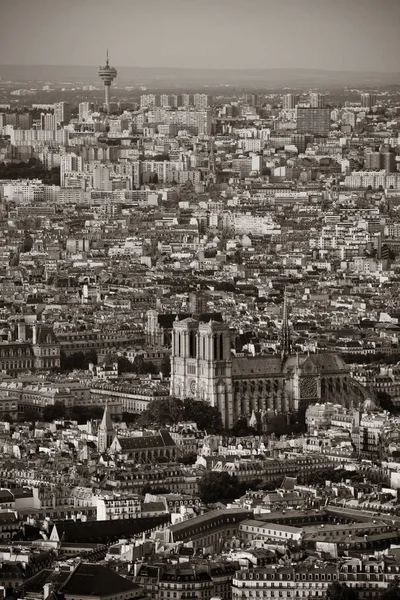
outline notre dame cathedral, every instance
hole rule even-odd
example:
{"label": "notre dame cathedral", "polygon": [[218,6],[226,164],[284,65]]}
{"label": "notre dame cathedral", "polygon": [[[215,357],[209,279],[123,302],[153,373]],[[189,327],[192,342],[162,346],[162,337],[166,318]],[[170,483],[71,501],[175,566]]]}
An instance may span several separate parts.
{"label": "notre dame cathedral", "polygon": [[191,317],[175,320],[172,329],[171,380],[170,394],[178,398],[194,397],[206,401],[219,408],[225,426],[230,428],[241,418],[257,414],[301,413],[310,403],[325,402],[339,403],[347,407],[356,406],[367,397],[367,390],[351,379],[348,367],[338,354],[330,352],[302,355],[292,353],[286,299],[284,305],[280,355],[231,356],[231,333],[227,324],[211,320],[205,322]]}

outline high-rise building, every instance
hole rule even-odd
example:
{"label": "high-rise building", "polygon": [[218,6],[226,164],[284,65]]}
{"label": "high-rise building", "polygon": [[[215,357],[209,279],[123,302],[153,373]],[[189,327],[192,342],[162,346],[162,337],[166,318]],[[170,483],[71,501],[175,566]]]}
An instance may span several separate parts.
{"label": "high-rise building", "polygon": [[356,116],[354,112],[350,111],[347,111],[342,114],[342,124],[346,125],[350,125],[353,129],[355,127],[356,123]]}
{"label": "high-rise building", "polygon": [[380,152],[367,152],[365,156],[365,168],[369,170],[380,170],[381,168],[381,156]]}
{"label": "high-rise building", "polygon": [[325,97],[321,94],[313,92],[309,94],[309,100],[311,109],[312,108],[323,108],[325,105]]}
{"label": "high-rise building", "polygon": [[93,170],[93,188],[97,190],[106,191],[112,191],[112,186],[110,178],[110,172],[109,168],[105,165],[97,165]]}
{"label": "high-rise building", "polygon": [[393,173],[397,172],[396,154],[393,149],[388,146],[382,146],[380,152],[380,164],[381,168],[385,170],[386,173]]}
{"label": "high-rise building", "polygon": [[44,130],[56,130],[57,128],[56,116],[52,113],[42,113],[41,116],[41,129]]}
{"label": "high-rise building", "polygon": [[297,133],[305,133],[322,136],[326,136],[329,134],[330,126],[330,108],[325,108],[297,107]]}
{"label": "high-rise building", "polygon": [[365,109],[369,110],[373,109],[371,108],[376,105],[376,96],[375,94],[367,93],[361,93],[360,100],[361,98],[361,107]]}
{"label": "high-rise building", "polygon": [[84,122],[88,120],[91,114],[94,110],[94,103],[86,102],[83,102],[79,103],[78,108],[79,122]]}
{"label": "high-rise building", "polygon": [[162,94],[160,97],[160,106],[163,107],[167,107],[171,106],[170,101],[170,96],[167,94]]}
{"label": "high-rise building", "polygon": [[170,104],[171,108],[177,108],[179,105],[180,107],[180,96],[176,94],[171,94],[170,97]]}
{"label": "high-rise building", "polygon": [[156,96],[155,94],[146,94],[140,96],[140,108],[151,108],[156,106],[157,105]]}
{"label": "high-rise building", "polygon": [[117,76],[117,71],[114,67],[109,64],[108,50],[107,49],[106,62],[106,66],[100,66],[98,72],[99,76],[102,80],[104,84],[105,92],[105,108],[108,113],[110,109],[110,88],[113,81]]}
{"label": "high-rise building", "polygon": [[70,106],[68,102],[63,101],[54,104],[54,113],[57,126],[58,125],[66,125],[69,123],[71,116],[71,111]]}
{"label": "high-rise building", "polygon": [[32,120],[32,114],[28,112],[24,113],[18,113],[18,127],[19,129],[30,130],[32,127],[33,118]]}
{"label": "high-rise building", "polygon": [[380,151],[371,152],[367,152],[365,156],[365,168],[368,170],[373,170],[378,171],[383,170],[387,173],[393,173],[397,172],[396,155],[394,151],[390,146],[385,144],[386,145],[381,146]]}
{"label": "high-rise building", "polygon": [[15,128],[27,130],[31,129],[32,125],[32,114],[28,112],[10,112],[6,113],[0,113],[0,127],[4,127],[8,125],[14,126]]}
{"label": "high-rise building", "polygon": [[293,94],[284,94],[282,98],[283,109],[286,110],[291,110],[295,109],[299,101],[299,95]]}
{"label": "high-rise building", "polygon": [[184,93],[181,98],[181,105],[185,107],[189,107],[191,103],[191,101],[190,94]]}
{"label": "high-rise building", "polygon": [[243,99],[244,101],[247,105],[252,107],[256,107],[258,102],[258,98],[257,94],[252,94],[246,93],[248,94],[245,94]]}
{"label": "high-rise building", "polygon": [[207,108],[211,105],[211,96],[206,94],[195,94],[194,97],[194,106],[199,109],[203,110]]}

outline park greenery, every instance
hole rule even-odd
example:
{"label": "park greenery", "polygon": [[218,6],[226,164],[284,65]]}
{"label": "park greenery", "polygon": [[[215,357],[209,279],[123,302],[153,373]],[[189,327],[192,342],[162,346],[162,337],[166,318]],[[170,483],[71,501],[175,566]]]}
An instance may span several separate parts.
{"label": "park greenery", "polygon": [[180,422],[195,422],[198,428],[209,433],[218,433],[222,432],[223,427],[221,415],[218,409],[209,405],[207,402],[196,400],[191,398],[181,399],[171,397],[152,400],[149,404],[147,410],[140,415],[138,422],[141,426],[148,426],[163,427]]}
{"label": "park greenery", "polygon": [[[330,600],[359,600],[360,597],[364,597],[363,590],[358,591],[357,587],[350,587],[345,583],[341,583],[337,581],[334,581],[327,587],[325,599]],[[400,600],[400,594],[399,579],[395,578],[388,587],[387,589],[373,596],[373,600]]]}
{"label": "park greenery", "polygon": [[5,163],[0,161],[0,179],[14,180],[23,179],[38,179],[42,180],[44,184],[51,185],[60,185],[60,167],[55,167],[50,170],[45,169],[39,159],[31,158],[27,161],[13,162]]}

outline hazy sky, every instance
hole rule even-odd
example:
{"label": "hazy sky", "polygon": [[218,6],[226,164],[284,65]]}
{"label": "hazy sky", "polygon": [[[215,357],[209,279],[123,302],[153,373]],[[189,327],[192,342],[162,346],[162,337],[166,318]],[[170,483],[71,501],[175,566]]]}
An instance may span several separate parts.
{"label": "hazy sky", "polygon": [[116,66],[219,68],[317,68],[335,70],[375,70],[384,72],[399,71],[400,43],[400,0],[0,0],[0,64],[98,65],[104,61],[105,47],[109,46],[111,62]]}

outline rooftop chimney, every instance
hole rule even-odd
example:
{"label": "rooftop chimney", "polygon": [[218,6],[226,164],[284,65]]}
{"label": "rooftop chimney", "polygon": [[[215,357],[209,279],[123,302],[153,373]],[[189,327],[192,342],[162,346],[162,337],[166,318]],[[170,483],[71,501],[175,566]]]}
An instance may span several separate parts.
{"label": "rooftop chimney", "polygon": [[18,340],[22,342],[25,342],[26,340],[26,325],[25,321],[22,321],[18,323]]}

